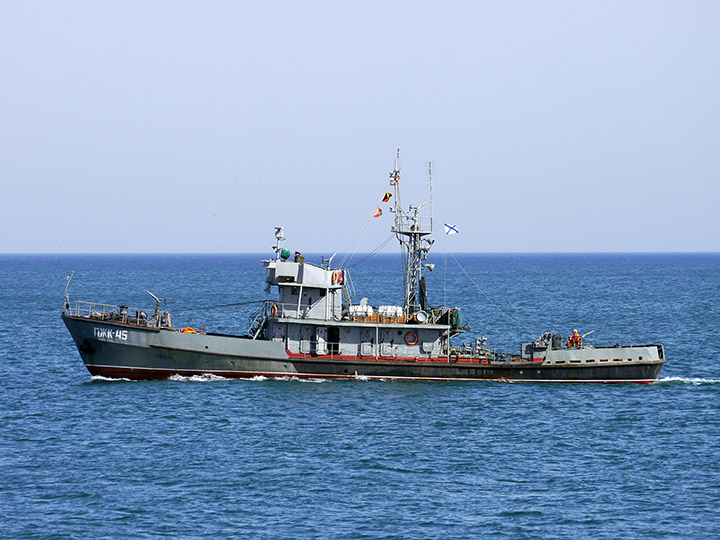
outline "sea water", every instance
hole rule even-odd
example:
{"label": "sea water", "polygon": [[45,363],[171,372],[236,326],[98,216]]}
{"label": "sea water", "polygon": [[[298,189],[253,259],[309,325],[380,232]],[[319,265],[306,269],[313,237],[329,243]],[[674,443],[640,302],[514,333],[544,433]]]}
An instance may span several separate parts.
{"label": "sea water", "polygon": [[[576,327],[591,344],[664,344],[667,361],[658,383],[650,385],[513,384],[486,382],[400,382],[365,380],[228,380],[208,375],[144,383],[91,378],[60,318],[66,275],[74,270],[70,299],[153,308],[144,288],[166,299],[176,325],[240,334],[264,297],[264,271],[256,255],[122,255],[0,256],[0,352],[4,369],[0,397],[0,538],[186,538],[329,539],[718,538],[720,530],[720,254],[499,255],[438,255],[428,279],[429,303],[462,307],[466,343],[484,335],[495,350],[519,353],[519,344],[549,330],[566,335]],[[364,295],[372,305],[403,303],[399,255],[378,255],[350,270],[358,302]],[[179,311],[237,303],[234,307]]]}

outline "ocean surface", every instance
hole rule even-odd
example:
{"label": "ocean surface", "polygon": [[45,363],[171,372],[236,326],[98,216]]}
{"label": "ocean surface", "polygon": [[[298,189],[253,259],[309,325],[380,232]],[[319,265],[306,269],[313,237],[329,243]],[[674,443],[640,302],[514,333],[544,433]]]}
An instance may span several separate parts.
{"label": "ocean surface", "polygon": [[[120,255],[0,256],[0,350],[3,372],[0,400],[0,539],[246,538],[257,539],[711,539],[720,537],[720,254],[458,255],[457,261],[440,253],[428,278],[429,302],[462,307],[468,342],[484,334],[492,348],[514,352],[546,330],[561,332],[598,330],[587,338],[591,344],[663,343],[668,361],[658,383],[649,385],[516,384],[485,382],[438,382],[249,380],[197,377],[155,382],[114,381],[91,378],[60,318],[66,275],[75,270],[69,298],[152,308],[146,289],[167,300],[170,311],[266,299],[260,255]],[[382,254],[350,269],[358,300],[365,295],[373,305],[402,303],[399,255]],[[176,311],[172,323],[231,333],[245,332],[253,304],[238,307]]]}

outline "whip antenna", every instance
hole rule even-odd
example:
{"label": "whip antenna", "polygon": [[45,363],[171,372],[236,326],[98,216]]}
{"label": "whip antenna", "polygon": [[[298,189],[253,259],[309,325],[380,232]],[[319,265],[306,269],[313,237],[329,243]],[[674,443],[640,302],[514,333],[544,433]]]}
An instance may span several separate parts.
{"label": "whip antenna", "polygon": [[64,293],[64,308],[65,312],[69,312],[70,308],[69,293],[69,287],[73,276],[75,272],[74,269],[69,276],[66,277],[67,281]]}
{"label": "whip antenna", "polygon": [[428,181],[429,195],[430,217],[430,229],[433,230],[433,209],[432,200],[433,184],[432,171],[435,166],[434,162],[428,160],[427,164],[428,170]]}

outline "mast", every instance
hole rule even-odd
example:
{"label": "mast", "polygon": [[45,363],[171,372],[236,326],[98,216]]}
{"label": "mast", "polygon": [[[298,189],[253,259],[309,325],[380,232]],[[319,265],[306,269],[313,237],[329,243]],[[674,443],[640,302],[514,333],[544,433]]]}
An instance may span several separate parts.
{"label": "mast", "polygon": [[[394,187],[394,193],[395,199],[393,211],[395,215],[392,231],[400,242],[402,257],[404,285],[404,308],[408,317],[422,311],[425,303],[424,295],[423,266],[434,240],[426,237],[432,233],[432,215],[431,200],[418,206],[409,205],[407,211],[402,209],[400,194],[400,177],[401,165],[398,148],[393,170],[390,174],[390,185]],[[430,215],[421,216],[419,210],[430,203]]]}

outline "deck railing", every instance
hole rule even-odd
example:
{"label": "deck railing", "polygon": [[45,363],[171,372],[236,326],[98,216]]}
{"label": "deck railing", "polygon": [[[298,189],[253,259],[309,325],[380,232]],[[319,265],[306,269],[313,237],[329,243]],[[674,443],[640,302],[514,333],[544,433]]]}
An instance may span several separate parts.
{"label": "deck railing", "polygon": [[[74,308],[71,306],[66,308],[67,313],[72,316],[89,318],[94,320],[153,327],[169,327],[170,323],[169,312],[157,309],[149,310],[131,307],[80,301],[74,301]],[[152,314],[148,317],[148,311]]]}

